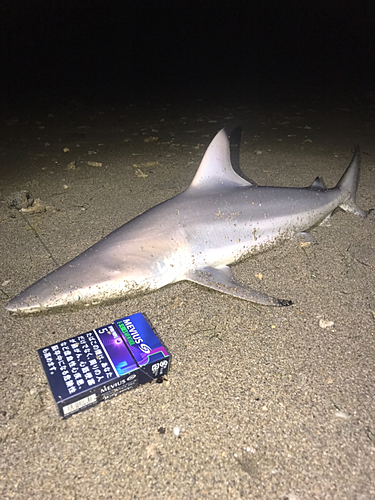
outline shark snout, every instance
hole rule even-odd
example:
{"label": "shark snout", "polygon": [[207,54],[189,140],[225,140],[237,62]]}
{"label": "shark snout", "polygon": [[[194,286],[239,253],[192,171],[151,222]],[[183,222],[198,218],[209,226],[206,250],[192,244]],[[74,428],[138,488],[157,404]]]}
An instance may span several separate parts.
{"label": "shark snout", "polygon": [[41,300],[32,300],[24,301],[19,295],[10,301],[4,306],[6,310],[12,313],[21,313],[37,311],[41,309]]}

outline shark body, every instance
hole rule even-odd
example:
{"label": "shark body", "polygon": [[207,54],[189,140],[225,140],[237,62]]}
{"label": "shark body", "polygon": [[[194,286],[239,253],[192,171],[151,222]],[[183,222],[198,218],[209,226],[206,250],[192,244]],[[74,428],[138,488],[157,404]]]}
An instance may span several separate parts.
{"label": "shark body", "polygon": [[228,265],[239,261],[259,252],[281,240],[289,239],[297,233],[305,231],[327,218],[338,207],[361,216],[367,215],[354,204],[360,164],[359,147],[355,152],[352,160],[336,187],[328,189],[320,177],[307,188],[292,188],[259,186],[244,179],[233,170],[227,134],[222,129],[214,138],[207,149],[192,183],[184,192],[150,209],[122,226],[72,260],[38,281],[10,301],[6,306],[7,311],[18,313],[29,313],[77,304],[93,304],[141,292],[156,290],[168,284],[184,280],[189,280],[212,289],[252,302],[273,306],[291,305],[290,301],[277,299],[250,289],[236,282]]}

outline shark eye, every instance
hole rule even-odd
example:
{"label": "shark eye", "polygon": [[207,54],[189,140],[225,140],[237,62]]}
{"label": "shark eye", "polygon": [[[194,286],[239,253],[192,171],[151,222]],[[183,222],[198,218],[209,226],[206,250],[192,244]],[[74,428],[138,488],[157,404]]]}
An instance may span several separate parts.
{"label": "shark eye", "polygon": [[82,300],[83,300],[83,295],[81,290],[76,290],[71,294],[70,299],[69,303],[70,302],[73,303],[78,302]]}

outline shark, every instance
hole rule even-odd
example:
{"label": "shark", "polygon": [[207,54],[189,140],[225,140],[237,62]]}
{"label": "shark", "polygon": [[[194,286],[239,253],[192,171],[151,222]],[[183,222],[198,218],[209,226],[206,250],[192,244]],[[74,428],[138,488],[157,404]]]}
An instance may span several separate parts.
{"label": "shark", "polygon": [[335,187],[327,188],[322,178],[317,177],[310,186],[304,188],[261,186],[238,174],[231,164],[229,138],[223,128],[218,132],[209,145],[190,185],[185,191],[155,206],[126,223],[73,259],[36,282],[6,304],[5,308],[12,313],[29,313],[79,305],[91,305],[122,298],[134,294],[153,291],[172,283],[187,280],[228,295],[266,306],[287,306],[293,303],[289,300],[276,298],[249,288],[236,280],[229,266],[307,230],[328,219],[336,208],[364,217],[368,214],[357,207],[355,200],[360,166],[360,149],[356,147],[352,160]]}

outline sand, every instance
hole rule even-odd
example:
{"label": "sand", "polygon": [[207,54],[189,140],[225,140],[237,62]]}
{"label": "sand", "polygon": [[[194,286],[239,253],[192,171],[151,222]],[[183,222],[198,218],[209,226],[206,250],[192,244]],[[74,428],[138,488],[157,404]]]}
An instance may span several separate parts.
{"label": "sand", "polygon": [[[278,104],[276,98],[252,100],[236,95],[214,99],[178,97],[144,101],[44,103],[31,108],[10,110],[1,122],[1,152],[0,329],[1,376],[0,399],[0,435],[1,499],[184,499],[343,499],[368,500],[375,497],[375,456],[374,397],[375,238],[373,213],[364,219],[336,210],[329,226],[313,228],[314,244],[306,247],[294,240],[234,266],[237,279],[255,289],[295,302],[290,308],[270,308],[254,305],[186,282],[170,285],[158,291],[111,304],[53,314],[19,317],[10,315],[3,307],[9,299],[56,267],[54,262],[63,264],[130,219],[188,187],[210,140],[225,124],[230,129],[241,126],[240,166],[247,176],[262,185],[307,186],[318,176],[323,176],[328,186],[334,186],[350,161],[354,143],[360,143],[363,162],[356,203],[365,210],[375,206],[374,185],[375,181],[373,107],[372,101],[348,99],[331,103],[302,99]],[[144,312],[173,357],[168,383],[148,384],[64,420],[60,420],[36,350],[139,311]],[[22,213],[7,206],[8,195],[26,189],[48,208],[40,213]]]}

